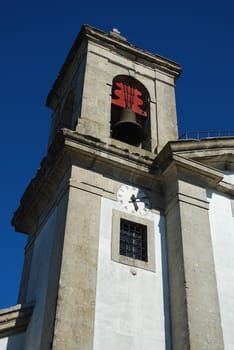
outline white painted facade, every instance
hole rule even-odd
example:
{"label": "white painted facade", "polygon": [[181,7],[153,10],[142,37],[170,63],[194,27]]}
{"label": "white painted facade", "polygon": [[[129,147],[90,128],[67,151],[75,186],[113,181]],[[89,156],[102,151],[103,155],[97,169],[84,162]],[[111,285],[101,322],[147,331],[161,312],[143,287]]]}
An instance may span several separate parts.
{"label": "white painted facade", "polygon": [[124,211],[118,202],[103,198],[101,208],[100,230],[98,264],[96,298],[94,338],[94,350],[128,350],[133,349],[135,350],[170,349],[168,297],[165,233],[164,217],[157,213],[147,212],[146,218],[154,223],[155,243],[155,272],[145,270],[116,262],[111,259],[112,219],[112,214],[113,210]]}
{"label": "white painted facade", "polygon": [[[229,196],[216,192],[208,193],[210,204],[210,211],[209,209],[211,231],[215,266],[220,307],[221,319],[223,331],[225,350],[234,350],[234,270],[234,256],[233,252],[234,242],[234,220],[232,208],[232,201]],[[227,182],[234,184],[234,173],[226,173],[224,179]]]}
{"label": "white painted facade", "polygon": [[0,350],[40,350],[41,346],[40,342],[42,329],[44,320],[45,304],[49,276],[50,258],[52,251],[53,239],[55,230],[54,227],[56,220],[56,214],[57,210],[55,209],[38,235],[35,240],[32,260],[28,288],[27,290],[26,303],[33,303],[35,304],[32,316],[26,331],[8,337],[0,338]]}
{"label": "white painted facade", "polygon": [[35,302],[35,305],[31,319],[26,332],[26,338],[24,347],[21,349],[26,350],[37,350],[41,349],[40,344],[41,334],[43,325],[45,308],[45,303],[47,291],[48,282],[49,278],[50,259],[52,251],[53,239],[55,232],[56,216],[57,210],[55,209],[48,219],[48,220],[37,237],[35,242],[32,261],[31,266],[31,270],[27,294],[27,302]]}

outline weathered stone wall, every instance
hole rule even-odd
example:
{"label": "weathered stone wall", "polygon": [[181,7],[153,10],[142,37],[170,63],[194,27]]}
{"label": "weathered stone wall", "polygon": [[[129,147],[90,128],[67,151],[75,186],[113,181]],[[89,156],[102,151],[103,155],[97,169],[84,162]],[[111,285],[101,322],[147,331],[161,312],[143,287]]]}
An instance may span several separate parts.
{"label": "weathered stone wall", "polygon": [[137,57],[125,54],[127,56],[117,54],[115,49],[111,50],[110,48],[91,42],[88,45],[87,61],[84,85],[81,118],[78,123],[76,130],[82,134],[90,134],[105,141],[110,137],[111,93],[112,85],[112,81],[115,76],[121,74],[129,75],[140,81],[148,89],[150,96],[150,111],[151,137],[152,151],[159,152],[166,143],[170,140],[176,140],[178,137],[175,98],[175,86],[174,77],[168,75],[153,68],[145,62],[137,59]]}
{"label": "weathered stone wall", "polygon": [[197,350],[224,350],[222,329],[215,269],[212,243],[211,238],[209,216],[209,205],[206,196],[206,185],[201,186],[203,179],[199,174],[195,175],[195,170],[192,174],[187,170],[171,166],[168,170],[166,177],[166,222],[168,254],[168,263],[170,294],[172,339],[173,349],[178,350],[184,349]]}

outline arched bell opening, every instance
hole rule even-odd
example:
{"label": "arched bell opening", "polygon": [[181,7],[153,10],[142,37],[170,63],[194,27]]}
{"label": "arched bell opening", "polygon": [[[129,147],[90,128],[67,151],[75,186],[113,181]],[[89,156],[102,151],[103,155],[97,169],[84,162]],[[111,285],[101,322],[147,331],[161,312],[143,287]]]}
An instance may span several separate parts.
{"label": "arched bell opening", "polygon": [[111,137],[135,146],[141,146],[148,149],[148,146],[143,146],[149,144],[150,132],[149,93],[142,83],[130,76],[124,75],[118,75],[113,79],[112,90],[111,115]]}

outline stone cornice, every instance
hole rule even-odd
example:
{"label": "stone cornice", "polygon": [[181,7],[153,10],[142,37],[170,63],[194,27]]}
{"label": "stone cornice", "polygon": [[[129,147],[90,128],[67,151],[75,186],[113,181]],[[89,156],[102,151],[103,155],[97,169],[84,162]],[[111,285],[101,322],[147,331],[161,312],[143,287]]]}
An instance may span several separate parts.
{"label": "stone cornice", "polygon": [[217,170],[206,165],[204,165],[200,163],[193,160],[187,159],[177,154],[172,154],[172,165],[175,164],[180,167],[194,172],[202,176],[207,177],[213,180],[214,184],[216,184],[220,182],[223,178],[223,173]]}
{"label": "stone cornice", "polygon": [[200,140],[185,140],[171,141],[167,143],[158,156],[155,160],[153,167],[157,168],[160,164],[164,164],[171,160],[172,154],[175,154],[184,158],[193,160],[204,163],[209,167],[209,163],[205,160],[213,158],[213,163],[212,168],[216,168],[215,164],[215,160],[219,160],[220,158],[225,156],[227,162],[234,162],[234,137],[226,137],[224,138],[217,138]]}
{"label": "stone cornice", "polygon": [[106,33],[98,29],[92,27],[88,25],[83,25],[68,55],[63,65],[57,78],[54,83],[52,88],[48,95],[46,104],[50,107],[52,99],[57,90],[60,86],[72,61],[75,59],[77,51],[78,51],[82,43],[87,40],[105,44],[105,45],[110,46],[113,50],[120,49],[129,54],[131,54],[140,59],[142,59],[150,63],[155,69],[159,69],[169,74],[175,78],[173,79],[177,79],[181,73],[181,66],[178,64],[170,60],[163,57],[138,48],[125,40],[121,40],[121,35],[118,39],[118,36],[111,35],[111,33]]}
{"label": "stone cornice", "polygon": [[46,157],[42,161],[38,170],[35,176],[31,181],[25,191],[21,199],[19,208],[15,212],[11,222],[17,231],[24,233],[29,233],[29,228],[37,218],[43,208],[46,208],[61,181],[62,177],[66,171],[66,165],[63,150],[64,142],[63,138],[58,135],[57,139],[51,146]]}
{"label": "stone cornice", "polygon": [[90,136],[81,135],[76,132],[66,129],[62,129],[48,151],[48,155],[43,160],[40,168],[23,195],[19,207],[13,216],[12,223],[18,232],[29,233],[31,225],[35,227],[34,220],[37,220],[42,211],[46,216],[47,207],[52,205],[51,200],[56,192],[57,197],[61,196],[61,191],[65,191],[69,186],[69,177],[62,187],[60,182],[64,181],[64,174],[71,169],[71,165],[77,165],[84,168],[91,169],[107,177],[115,171],[117,179],[120,172],[127,182],[130,176],[145,179],[146,175],[151,182],[157,183],[158,179],[157,174],[151,174],[151,166],[155,156],[153,153],[122,143],[116,140],[110,140],[110,143],[105,143]]}
{"label": "stone cornice", "polygon": [[[175,141],[169,142],[155,159],[151,169],[163,178],[171,169],[176,167],[178,171],[188,172],[198,179],[199,183],[210,187],[214,190],[233,196],[234,194],[234,185],[233,185],[222,180],[224,176],[222,171],[215,167],[216,164],[223,155],[225,155],[225,162],[233,162],[234,158],[234,138],[214,138],[216,139],[197,141],[191,140]],[[209,154],[209,162],[207,160]],[[211,162],[213,166],[209,166]]]}
{"label": "stone cornice", "polygon": [[[18,232],[30,233],[30,227],[36,227],[35,222],[42,213],[45,217],[56,202],[68,189],[70,185],[69,180],[69,171],[71,171],[71,165],[77,165],[103,175],[123,182],[134,181],[139,185],[148,186],[149,190],[162,185],[171,169],[177,169],[178,176],[193,180],[202,186],[210,188],[234,196],[234,187],[233,185],[223,181],[223,172],[205,162],[206,153],[213,150],[213,160],[220,156],[221,153],[228,149],[227,162],[234,153],[231,149],[234,144],[234,139],[225,140],[215,140],[203,143],[178,141],[169,142],[160,153],[156,155],[148,151],[111,139],[106,142],[88,135],[82,135],[67,129],[62,129],[54,142],[51,146],[47,155],[43,160],[40,168],[23,195],[20,205],[13,218],[12,223]],[[203,157],[197,158],[190,155],[197,155],[197,148]]]}
{"label": "stone cornice", "polygon": [[127,41],[118,39],[118,36],[114,36],[110,34],[108,34],[90,26],[85,25],[84,28],[87,38],[94,40],[97,40],[101,42],[105,42],[109,44],[113,47],[114,46],[127,52],[135,56],[143,59],[155,65],[155,67],[159,67],[163,70],[166,71],[176,78],[178,78],[181,72],[181,66],[173,61],[156,54],[154,54],[139,48]]}
{"label": "stone cornice", "polygon": [[0,338],[1,338],[13,335],[17,333],[25,331],[27,327],[31,317],[33,310],[34,305],[32,304],[28,304],[24,305],[18,304],[18,305],[8,308],[0,310]]}
{"label": "stone cornice", "polygon": [[208,138],[200,140],[194,139],[193,141],[192,139],[173,141],[171,141],[165,146],[173,152],[178,153],[190,158],[193,158],[201,152],[201,158],[205,154],[209,152],[215,155],[218,155],[214,152],[225,152],[226,150],[232,152],[234,155],[234,137],[218,137],[214,138]]}
{"label": "stone cornice", "polygon": [[223,177],[223,173],[215,169],[201,163],[199,163],[193,160],[187,159],[183,157],[176,154],[172,154],[169,162],[165,162],[165,164],[160,167],[159,171],[163,180],[164,180],[171,171],[176,170],[177,175],[178,179],[181,178],[181,179],[186,178],[191,181],[191,178],[193,178],[193,181],[205,187],[209,187],[215,189],[217,189],[218,184],[222,181]]}
{"label": "stone cornice", "polygon": [[121,163],[127,161],[129,162],[128,167],[134,166],[133,167],[137,166],[137,168],[142,167],[142,171],[148,171],[151,166],[155,156],[153,153],[144,150],[133,146],[127,145],[119,141],[112,139],[109,140],[109,142],[104,142],[99,139],[93,137],[89,135],[82,135],[67,129],[62,129],[62,133],[64,137],[64,142],[66,146],[71,147],[90,154],[91,157],[100,157],[104,161],[106,158],[108,162],[112,160]]}

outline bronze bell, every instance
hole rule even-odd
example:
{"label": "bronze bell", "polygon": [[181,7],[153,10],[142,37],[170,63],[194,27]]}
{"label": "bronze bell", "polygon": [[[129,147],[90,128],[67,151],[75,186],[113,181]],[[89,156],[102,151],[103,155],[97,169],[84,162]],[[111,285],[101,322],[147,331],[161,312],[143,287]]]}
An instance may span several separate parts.
{"label": "bronze bell", "polygon": [[135,146],[139,145],[144,139],[144,131],[142,127],[136,120],[136,115],[134,111],[130,108],[124,108],[121,113],[120,118],[120,119],[113,127],[112,133],[112,137],[119,140]]}

